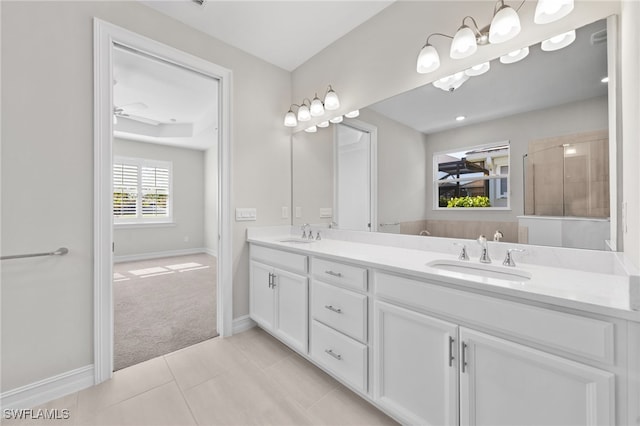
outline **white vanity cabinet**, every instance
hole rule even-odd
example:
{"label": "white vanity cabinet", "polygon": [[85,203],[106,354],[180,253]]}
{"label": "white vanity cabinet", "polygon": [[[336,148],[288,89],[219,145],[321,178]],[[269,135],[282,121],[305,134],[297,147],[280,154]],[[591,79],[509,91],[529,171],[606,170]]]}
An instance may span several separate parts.
{"label": "white vanity cabinet", "polygon": [[519,344],[462,327],[460,331],[461,350],[460,369],[460,425],[508,425],[521,424],[525,418],[528,425],[614,425],[614,374]]}
{"label": "white vanity cabinet", "polygon": [[375,332],[374,355],[374,399],[384,408],[395,414],[407,424],[456,425],[458,418],[458,363],[457,358],[458,326],[454,324],[384,302],[375,301],[374,306],[374,328]]}
{"label": "white vanity cabinet", "polygon": [[250,317],[263,328],[277,336],[294,349],[306,354],[308,349],[308,298],[307,257],[303,255],[281,251],[258,246],[251,246],[250,275]]}
{"label": "white vanity cabinet", "polygon": [[[374,311],[376,337],[374,341],[374,397],[377,403],[406,423],[414,424],[509,425],[519,424],[552,425],[615,425],[614,374],[534,347],[549,347],[581,357],[588,356],[596,361],[613,363],[613,324],[601,321],[464,292],[412,279],[384,273],[375,273],[376,297],[387,301],[375,300]],[[530,346],[476,331],[459,323],[492,329],[498,334],[512,335],[515,340],[522,339],[536,342]],[[436,316],[456,319],[446,322]]]}
{"label": "white vanity cabinet", "polygon": [[364,393],[368,392],[368,318],[367,269],[357,266],[314,257],[311,260],[311,275],[312,279],[310,303],[311,311],[311,330],[310,355],[314,361],[354,388]]}

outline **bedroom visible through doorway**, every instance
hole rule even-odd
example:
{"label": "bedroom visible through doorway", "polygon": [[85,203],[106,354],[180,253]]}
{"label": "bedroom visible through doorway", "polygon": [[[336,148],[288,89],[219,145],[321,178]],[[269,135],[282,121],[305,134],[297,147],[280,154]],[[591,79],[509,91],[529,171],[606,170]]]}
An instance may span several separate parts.
{"label": "bedroom visible through doorway", "polygon": [[216,320],[218,221],[218,145],[219,83],[216,79],[132,49],[115,44],[113,52],[113,135],[112,152],[113,222],[113,257],[114,371],[200,342],[218,335]]}

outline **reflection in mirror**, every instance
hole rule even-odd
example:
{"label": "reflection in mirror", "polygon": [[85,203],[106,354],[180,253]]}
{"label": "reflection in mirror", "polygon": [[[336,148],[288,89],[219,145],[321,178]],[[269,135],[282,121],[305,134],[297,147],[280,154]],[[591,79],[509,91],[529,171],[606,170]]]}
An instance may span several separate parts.
{"label": "reflection in mirror", "polygon": [[509,187],[508,183],[509,159],[509,142],[495,144],[468,148],[454,152],[449,151],[434,154],[434,181],[436,198],[434,202],[434,208],[473,208],[492,209],[509,208]]}
{"label": "reflection in mirror", "polygon": [[[359,119],[377,129],[377,231],[384,232],[475,239],[480,234],[492,236],[501,231],[502,241],[605,250],[610,233],[609,212],[609,160],[608,155],[609,113],[608,100],[606,19],[578,28],[576,40],[570,46],[554,51],[543,51],[539,45],[530,46],[528,56],[520,61],[506,65],[497,59],[491,62],[487,72],[469,77],[454,91],[446,91],[429,84],[361,109]],[[303,213],[294,216],[293,223],[328,224],[337,217],[320,217],[321,207],[325,213],[334,208],[334,126],[312,134],[296,133],[293,137],[293,207]],[[494,180],[492,208],[448,208],[441,205],[437,181],[438,167],[433,158],[438,154],[468,152],[470,147],[505,144],[509,140],[509,160],[480,180]],[[555,149],[563,153],[556,158],[545,153]]]}

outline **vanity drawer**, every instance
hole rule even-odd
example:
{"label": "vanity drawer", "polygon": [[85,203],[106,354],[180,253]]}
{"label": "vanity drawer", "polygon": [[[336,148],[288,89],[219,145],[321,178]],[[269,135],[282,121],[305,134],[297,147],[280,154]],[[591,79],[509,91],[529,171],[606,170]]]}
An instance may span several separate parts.
{"label": "vanity drawer", "polygon": [[251,259],[258,260],[269,265],[283,268],[293,272],[306,273],[307,271],[307,256],[302,255],[251,244],[250,249],[250,255]]}
{"label": "vanity drawer", "polygon": [[349,384],[363,392],[367,392],[367,346],[360,343],[314,320],[312,323],[311,336],[311,356],[319,364]]}
{"label": "vanity drawer", "polygon": [[314,280],[312,285],[311,304],[311,309],[313,318],[362,342],[366,342],[367,336],[367,296],[337,287],[333,285]]}
{"label": "vanity drawer", "polygon": [[311,271],[315,277],[327,282],[336,283],[341,285],[359,290],[367,291],[367,269],[365,268],[345,264],[316,258],[311,258]]}
{"label": "vanity drawer", "polygon": [[471,324],[475,327],[480,327],[506,334],[536,344],[607,364],[614,365],[614,324],[606,321],[571,314],[510,301],[457,290],[441,285],[380,272],[376,271],[373,276],[376,297],[392,301]]}

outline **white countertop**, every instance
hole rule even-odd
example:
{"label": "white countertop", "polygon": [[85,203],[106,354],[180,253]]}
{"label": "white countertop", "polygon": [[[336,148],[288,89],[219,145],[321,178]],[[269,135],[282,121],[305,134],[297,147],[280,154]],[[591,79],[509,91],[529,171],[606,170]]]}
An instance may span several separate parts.
{"label": "white countertop", "polygon": [[[280,241],[293,238],[288,234],[270,235],[249,233],[248,242],[340,261],[351,262],[392,272],[406,274],[457,287],[462,287],[476,291],[494,293],[558,306],[607,315],[640,322],[640,311],[630,310],[630,279],[628,275],[592,272],[519,262],[516,269],[529,272],[532,279],[520,281],[511,281],[443,270],[428,266],[427,263],[438,260],[456,261],[458,256],[448,253],[395,247],[325,238],[311,243],[293,243]],[[482,265],[477,259],[472,257],[468,264]],[[493,258],[493,265],[501,265],[502,259]]]}

